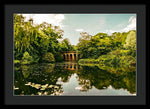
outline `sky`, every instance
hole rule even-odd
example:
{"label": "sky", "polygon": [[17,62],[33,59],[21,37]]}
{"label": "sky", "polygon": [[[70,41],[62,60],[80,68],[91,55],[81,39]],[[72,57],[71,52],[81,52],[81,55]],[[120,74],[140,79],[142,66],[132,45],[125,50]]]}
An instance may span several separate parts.
{"label": "sky", "polygon": [[64,34],[61,39],[68,38],[71,44],[76,46],[79,41],[79,37],[81,37],[80,33],[82,32],[86,32],[90,34],[91,35],[96,35],[96,34],[101,32],[106,33],[110,35],[114,32],[126,32],[130,30],[136,30],[136,14],[21,14],[27,18],[24,20],[28,20],[29,18],[33,18],[33,23],[36,24],[41,24],[42,22],[46,22],[51,24],[55,26],[59,26],[64,32]]}

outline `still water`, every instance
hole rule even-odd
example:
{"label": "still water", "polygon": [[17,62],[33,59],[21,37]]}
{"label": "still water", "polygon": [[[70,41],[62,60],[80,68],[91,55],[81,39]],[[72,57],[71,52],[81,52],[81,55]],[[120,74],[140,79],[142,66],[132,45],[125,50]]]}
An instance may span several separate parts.
{"label": "still water", "polygon": [[112,96],[116,95],[123,96],[127,95],[128,96],[135,96],[136,94],[136,78],[135,67],[123,68],[117,68],[105,66],[89,64],[87,65],[79,65],[78,63],[74,62],[64,62],[60,63],[54,63],[56,64],[48,63],[43,63],[39,64],[27,65],[15,66],[14,69],[14,95],[31,96],[36,95],[49,95],[54,96],[52,95],[67,96],[95,96]]}

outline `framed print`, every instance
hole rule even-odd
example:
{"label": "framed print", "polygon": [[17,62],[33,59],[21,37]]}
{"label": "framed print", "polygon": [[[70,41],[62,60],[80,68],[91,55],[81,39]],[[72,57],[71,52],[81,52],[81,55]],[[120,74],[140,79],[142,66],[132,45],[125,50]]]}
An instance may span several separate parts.
{"label": "framed print", "polygon": [[146,65],[145,63],[146,59],[145,55],[146,51],[145,41],[146,41],[146,5],[72,5],[50,5],[5,5],[5,81],[5,104],[10,105],[81,105],[85,104],[90,105],[144,105],[146,102]]}

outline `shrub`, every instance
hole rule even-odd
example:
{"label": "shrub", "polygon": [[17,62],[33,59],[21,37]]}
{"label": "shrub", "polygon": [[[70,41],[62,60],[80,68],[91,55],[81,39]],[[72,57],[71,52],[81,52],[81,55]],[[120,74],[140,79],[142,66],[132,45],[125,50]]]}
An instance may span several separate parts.
{"label": "shrub", "polygon": [[33,61],[32,55],[31,57],[28,52],[25,52],[23,55],[22,59],[21,64],[29,64],[33,63],[34,59]]}
{"label": "shrub", "polygon": [[55,62],[55,60],[54,55],[50,52],[49,52],[45,54],[42,59],[43,62]]}

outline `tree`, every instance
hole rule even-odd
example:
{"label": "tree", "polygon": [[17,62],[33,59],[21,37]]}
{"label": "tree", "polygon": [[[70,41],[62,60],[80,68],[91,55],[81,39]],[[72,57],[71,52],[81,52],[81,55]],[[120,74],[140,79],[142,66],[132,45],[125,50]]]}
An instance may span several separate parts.
{"label": "tree", "polygon": [[30,21],[26,22],[24,21],[24,17],[21,15],[19,15],[15,14],[14,17],[14,41],[15,49],[14,47],[15,57],[17,59],[21,59],[21,56],[22,58],[24,52],[27,51],[31,54],[34,53],[30,51],[34,50],[35,53],[35,50],[33,48],[32,43],[35,42],[35,38],[37,37],[38,29],[37,27],[32,26],[31,18]]}
{"label": "tree", "polygon": [[135,51],[136,47],[136,32],[134,31],[130,31],[128,35],[127,36],[126,40],[125,41],[124,47],[128,49],[134,49]]}
{"label": "tree", "polygon": [[45,54],[42,59],[44,63],[45,62],[55,62],[55,59],[53,54],[49,52]]}
{"label": "tree", "polygon": [[74,51],[74,48],[69,41],[68,37],[67,39],[66,37],[65,39],[63,39],[60,45],[61,51]]}
{"label": "tree", "polygon": [[129,49],[131,52],[131,54],[134,58],[136,55],[136,32],[134,31],[129,31],[129,32],[125,41],[124,48]]}
{"label": "tree", "polygon": [[14,52],[15,60],[21,60],[23,56],[24,52],[26,52],[27,51],[33,58],[35,62],[42,62],[42,58],[47,52],[51,52],[55,55],[57,53],[58,49],[58,43],[59,43],[57,39],[62,38],[63,32],[58,26],[52,26],[52,25],[45,22],[39,25],[33,25],[33,21],[34,22],[32,18],[25,22],[25,17],[24,17],[21,15],[15,14],[14,17],[14,46],[15,44]]}
{"label": "tree", "polygon": [[111,37],[110,37],[105,33],[99,33],[93,36],[90,35],[86,33],[86,35],[84,34],[80,34],[83,35],[79,40],[79,42],[77,46],[77,47],[80,52],[80,56],[82,56],[79,58],[98,58],[99,56],[107,53],[110,52],[113,46],[113,42]]}
{"label": "tree", "polygon": [[88,52],[87,54],[88,49],[90,46],[90,41],[92,36],[90,35],[86,32],[84,32],[80,33],[81,37],[79,39],[79,43],[77,45],[77,49],[80,53],[80,58],[88,58],[89,56]]}

